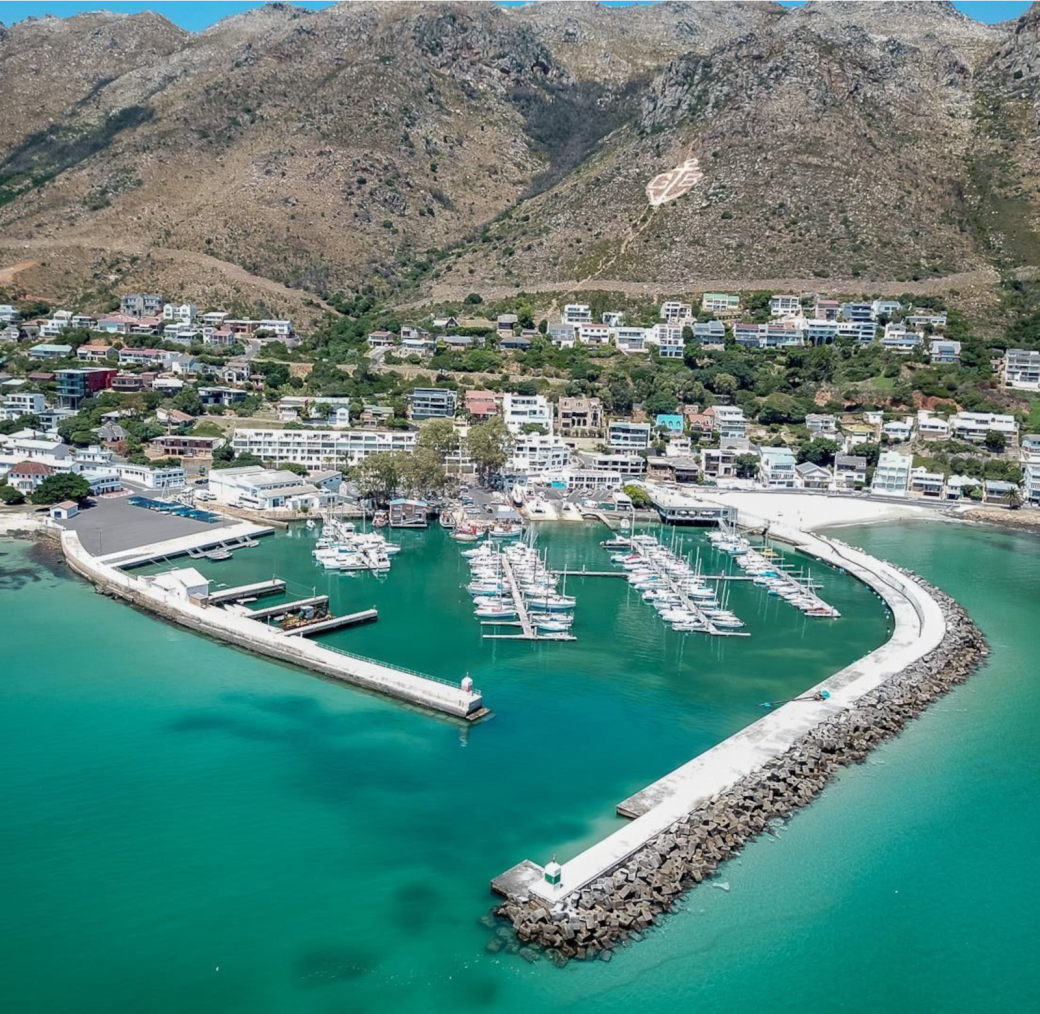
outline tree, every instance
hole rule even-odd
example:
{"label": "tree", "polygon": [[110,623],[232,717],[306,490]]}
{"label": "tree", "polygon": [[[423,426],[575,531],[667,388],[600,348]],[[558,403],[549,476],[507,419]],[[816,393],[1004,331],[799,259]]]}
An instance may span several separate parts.
{"label": "tree", "polygon": [[817,437],[801,447],[798,452],[797,459],[799,463],[810,462],[819,466],[828,466],[832,464],[837,453],[841,446],[839,442],[828,438]]}
{"label": "tree", "polygon": [[1007,441],[1005,434],[999,431],[993,430],[988,430],[985,436],[984,442],[987,449],[994,453],[1004,451],[1006,447]]}
{"label": "tree", "polygon": [[426,422],[421,426],[416,442],[416,449],[428,449],[434,451],[438,456],[439,460],[443,462],[446,456],[458,450],[460,443],[460,438],[451,419],[433,419]]}
{"label": "tree", "polygon": [[296,475],[301,476],[306,476],[308,473],[308,469],[303,465],[296,462],[284,462],[279,467],[283,470],[291,472]]}
{"label": "tree", "polygon": [[1022,505],[1023,500],[1020,491],[1017,489],[1013,489],[1008,492],[1006,498],[1008,507],[1012,510],[1018,510]]}
{"label": "tree", "polygon": [[11,506],[19,505],[25,503],[25,497],[19,490],[9,485],[5,484],[0,486],[0,503]]}
{"label": "tree", "polygon": [[172,400],[173,407],[178,410],[193,416],[198,416],[202,414],[203,408],[197,391],[192,388],[183,388]]}
{"label": "tree", "polygon": [[483,299],[481,295],[472,291],[465,297],[464,302],[465,305],[478,305],[483,303]]}
{"label": "tree", "polygon": [[447,477],[440,454],[432,448],[421,448],[417,447],[413,453],[405,455],[401,465],[401,483],[411,496],[418,496],[441,492],[447,484]]}
{"label": "tree", "polygon": [[743,453],[735,456],[734,461],[735,474],[738,478],[749,479],[753,478],[757,475],[759,467],[759,459],[757,455],[749,453]]}
{"label": "tree", "polygon": [[402,467],[402,456],[400,452],[381,452],[367,456],[355,469],[352,477],[363,499],[373,499],[379,502],[389,499],[396,494],[401,483]]}
{"label": "tree", "polygon": [[634,508],[640,509],[648,507],[652,505],[652,501],[648,493],[643,487],[632,484],[628,484],[623,487],[623,491],[631,500]]}
{"label": "tree", "polygon": [[508,459],[515,441],[505,422],[497,416],[469,429],[466,440],[466,450],[476,467],[481,480],[486,482],[490,476],[499,472]]}
{"label": "tree", "polygon": [[70,500],[81,503],[89,497],[91,490],[89,482],[79,475],[70,472],[53,474],[46,477],[31,496],[31,502],[38,505],[51,505],[66,500]]}
{"label": "tree", "polygon": [[715,393],[724,396],[732,396],[736,391],[738,387],[737,379],[731,374],[726,372],[719,372],[711,379],[710,384]]}

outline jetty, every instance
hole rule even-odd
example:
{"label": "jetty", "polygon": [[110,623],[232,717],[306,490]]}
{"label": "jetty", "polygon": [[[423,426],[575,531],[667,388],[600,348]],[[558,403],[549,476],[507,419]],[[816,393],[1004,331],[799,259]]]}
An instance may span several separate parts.
{"label": "jetty", "polygon": [[339,616],[332,616],[322,619],[309,622],[281,631],[283,636],[297,636],[308,637],[338,629],[374,622],[378,619],[378,610],[373,608]]}
{"label": "jetty", "polygon": [[190,568],[135,579],[118,567],[86,552],[76,531],[64,530],[61,536],[61,549],[71,569],[105,592],[158,616],[219,641],[305,669],[316,674],[451,718],[472,721],[488,715],[482,696],[467,676],[457,683],[357,655],[301,637],[287,637],[280,631],[240,614],[249,611],[208,605],[208,581]]}
{"label": "jetty", "polygon": [[511,563],[507,555],[503,553],[500,557],[503,574],[516,610],[519,622],[523,630],[523,638],[532,639],[537,636],[530,618],[529,612]]}
{"label": "jetty", "polygon": [[241,614],[255,620],[263,620],[282,617],[291,613],[297,612],[309,607],[323,607],[328,605],[329,595],[322,594],[258,609],[245,609]]}
{"label": "jetty", "polygon": [[253,599],[283,593],[286,588],[286,581],[275,578],[270,580],[214,591],[209,594],[209,604],[215,605],[240,602],[247,599]]}

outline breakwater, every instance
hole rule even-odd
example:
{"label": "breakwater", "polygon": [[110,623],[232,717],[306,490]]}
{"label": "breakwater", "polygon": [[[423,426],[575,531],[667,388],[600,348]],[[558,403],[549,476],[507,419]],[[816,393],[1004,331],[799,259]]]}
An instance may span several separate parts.
{"label": "breakwater", "polygon": [[[988,652],[982,635],[960,607],[950,597],[903,570],[875,561],[873,579],[891,583],[885,599],[898,608],[892,589],[902,583],[903,598],[914,603],[920,622],[917,635],[923,649],[900,656],[907,660],[898,669],[862,674],[844,687],[855,699],[834,711],[822,710],[819,718],[781,749],[773,734],[749,771],[725,781],[734,766],[697,759],[646,791],[652,798],[642,816],[627,827],[660,827],[634,847],[625,846],[625,830],[614,835],[616,861],[608,864],[611,838],[564,866],[562,883],[554,887],[545,883],[540,866],[523,863],[498,879],[493,887],[507,898],[494,914],[510,921],[520,944],[545,948],[555,960],[609,958],[616,947],[639,935],[674,907],[683,892],[705,880],[753,838],[813,799],[843,765],[861,762],[874,747],[894,735],[938,697],[969,677]],[[710,784],[714,774],[720,787],[680,814],[682,778],[700,777],[701,784]],[[893,642],[914,635],[913,617],[898,614]],[[587,856],[598,852],[595,878],[581,877]],[[828,550],[855,558],[839,543],[822,539]],[[808,551],[824,548],[811,536]],[[779,717],[779,712],[755,725],[761,726]],[[873,655],[877,656],[894,646],[891,641]],[[753,726],[732,740],[752,734]],[[726,753],[728,743],[714,749]],[[874,684],[863,691],[865,679]],[[664,824],[660,816],[674,816]]]}
{"label": "breakwater", "polygon": [[471,721],[487,715],[481,694],[468,684],[458,685],[326,647],[299,637],[289,637],[255,619],[220,607],[200,604],[170,594],[147,579],[135,579],[84,550],[75,531],[63,531],[61,537],[62,552],[71,569],[94,584],[102,592],[122,599],[165,619],[234,646],[315,672],[334,680],[397,699],[433,712]]}

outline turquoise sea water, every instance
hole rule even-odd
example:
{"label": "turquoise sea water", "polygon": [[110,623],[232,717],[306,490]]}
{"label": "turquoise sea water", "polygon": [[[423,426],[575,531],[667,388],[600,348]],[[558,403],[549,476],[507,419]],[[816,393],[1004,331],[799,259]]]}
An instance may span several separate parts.
{"label": "turquoise sea water", "polygon": [[[846,614],[837,624],[814,624],[752,588],[734,586],[732,604],[755,636],[723,643],[672,634],[619,580],[570,581],[579,602],[576,644],[538,645],[482,642],[465,593],[458,551],[439,531],[400,534],[404,546],[387,581],[326,574],[310,566],[307,539],[280,537],[206,570],[215,580],[235,584],[279,573],[295,597],[329,587],[336,611],[378,604],[379,624],[330,636],[329,643],[450,678],[471,672],[496,717],[468,729],[222,647],[96,595],[86,584],[37,565],[22,544],[0,546],[0,608],[4,647],[0,699],[0,1004],[6,1011],[321,1012],[375,1010],[731,1010],[766,1004],[773,1010],[1030,1010],[1036,989],[1038,793],[1040,705],[1031,683],[1040,550],[1028,537],[921,524],[842,532],[849,541],[917,569],[962,599],[992,639],[991,666],[861,767],[847,773],[777,838],[756,843],[722,872],[730,891],[702,887],[646,941],[603,963],[557,969],[486,951],[487,880],[520,859],[568,855],[612,829],[615,802],[758,716],[757,702],[794,694],[884,640],[888,624],[877,600],[850,579],[826,571],[826,596]],[[556,526],[541,539],[553,563],[606,564],[598,529]]]}

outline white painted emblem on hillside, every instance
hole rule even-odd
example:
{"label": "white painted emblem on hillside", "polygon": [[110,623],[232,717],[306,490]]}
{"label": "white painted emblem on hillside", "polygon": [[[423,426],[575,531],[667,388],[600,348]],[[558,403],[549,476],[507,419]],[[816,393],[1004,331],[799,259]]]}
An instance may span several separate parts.
{"label": "white painted emblem on hillside", "polygon": [[690,158],[674,169],[658,175],[647,184],[646,190],[651,206],[658,206],[676,199],[686,193],[705,177],[700,168],[698,159]]}

